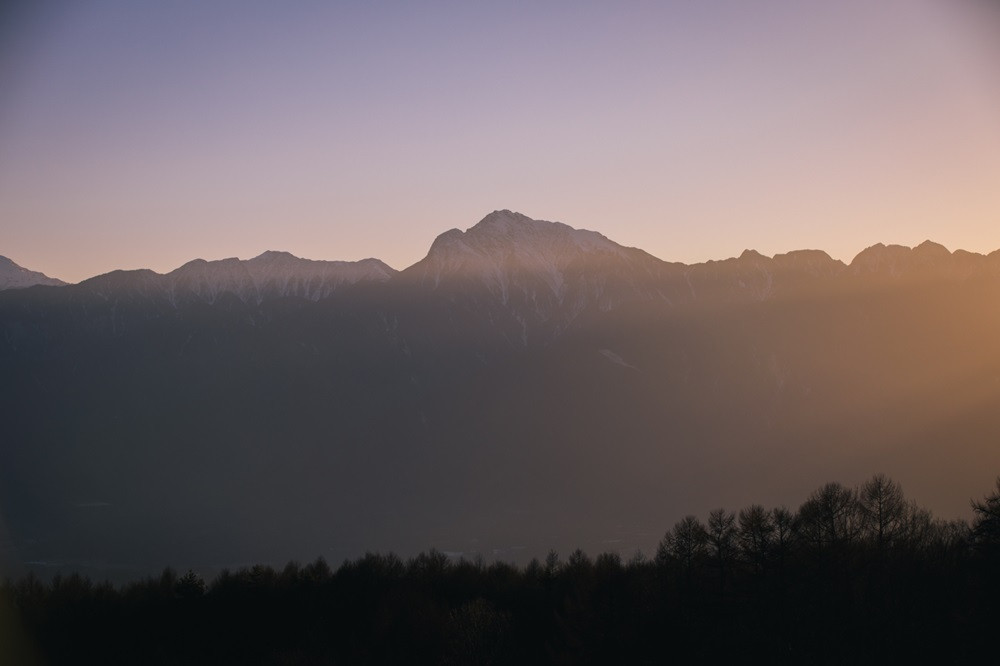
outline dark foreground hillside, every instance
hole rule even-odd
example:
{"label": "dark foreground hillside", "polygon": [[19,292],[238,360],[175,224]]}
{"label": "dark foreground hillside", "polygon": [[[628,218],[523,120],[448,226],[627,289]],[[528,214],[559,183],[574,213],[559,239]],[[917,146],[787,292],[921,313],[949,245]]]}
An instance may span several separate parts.
{"label": "dark foreground hillside", "polygon": [[967,663],[995,655],[995,631],[1000,615],[1000,485],[975,507],[973,524],[940,521],[904,498],[899,485],[880,475],[854,490],[832,482],[815,491],[796,512],[752,506],[738,512],[712,511],[706,523],[692,516],[679,521],[666,535],[652,558],[604,554],[592,559],[579,550],[564,559],[553,553],[522,568],[503,563],[455,561],[434,550],[405,562],[393,555],[369,555],[332,569],[322,560],[303,566],[291,562],[281,572],[264,565],[221,574],[207,586],[194,572],[179,577],[174,571],[117,588],[72,575],[43,582],[31,575],[2,587],[2,664],[348,664],[373,663],[482,664],[684,663]]}

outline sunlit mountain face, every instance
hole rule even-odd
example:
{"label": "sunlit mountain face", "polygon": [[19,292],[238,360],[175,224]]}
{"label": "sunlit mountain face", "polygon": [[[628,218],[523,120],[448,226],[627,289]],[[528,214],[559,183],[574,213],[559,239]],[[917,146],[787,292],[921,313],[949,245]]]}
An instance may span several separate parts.
{"label": "sunlit mountain face", "polygon": [[53,286],[65,284],[60,280],[49,277],[42,273],[29,270],[20,266],[6,257],[0,256],[0,290],[22,288],[38,285],[46,285]]}
{"label": "sunlit mountain face", "polygon": [[498,210],[468,230],[441,233],[423,260],[398,273],[380,261],[314,262],[273,251],[249,260],[193,261],[169,274],[119,270],[73,285],[4,289],[0,294],[0,400],[5,407],[0,466],[0,508],[5,524],[3,558],[19,566],[85,568],[130,574],[169,565],[219,567],[252,561],[354,557],[370,549],[409,553],[432,547],[455,553],[522,560],[555,549],[651,551],[667,527],[683,515],[726,506],[797,504],[825,480],[857,483],[880,470],[901,481],[908,494],[946,518],[967,515],[970,489],[991,487],[1000,455],[1000,254],[979,255],[925,243],[915,248],[874,245],[846,265],[815,249],[768,257],[749,250],[737,258],[692,265],[669,263],[595,233]]}

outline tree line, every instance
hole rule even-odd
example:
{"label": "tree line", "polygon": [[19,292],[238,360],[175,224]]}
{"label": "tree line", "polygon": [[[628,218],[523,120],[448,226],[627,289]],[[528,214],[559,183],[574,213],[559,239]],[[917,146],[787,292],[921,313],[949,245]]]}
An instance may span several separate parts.
{"label": "tree line", "polygon": [[831,482],[814,491],[796,511],[752,505],[738,511],[714,510],[704,520],[688,515],[668,530],[652,558],[604,553],[592,558],[579,549],[564,559],[554,552],[525,566],[452,558],[433,550],[405,561],[393,554],[368,554],[332,569],[322,558],[304,566],[293,562],[280,569],[262,565],[222,572],[208,583],[192,572],[181,575],[168,568],[159,576],[116,586],[69,574],[45,582],[30,574],[0,585],[0,662],[24,664],[368,664],[577,664],[751,661],[786,663],[966,662],[995,654],[994,631],[1000,618],[1000,484],[981,501],[973,501],[973,522],[940,520],[905,497],[899,483],[879,474],[855,489]]}

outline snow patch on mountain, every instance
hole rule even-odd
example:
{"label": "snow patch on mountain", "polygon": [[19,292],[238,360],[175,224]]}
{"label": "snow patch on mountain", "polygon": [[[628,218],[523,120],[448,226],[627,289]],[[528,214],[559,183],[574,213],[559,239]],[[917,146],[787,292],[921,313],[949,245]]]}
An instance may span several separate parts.
{"label": "snow patch on mountain", "polygon": [[6,257],[0,255],[0,290],[25,288],[36,285],[59,286],[67,284],[55,278],[51,278],[40,272],[28,270]]}
{"label": "snow patch on mountain", "polygon": [[587,259],[630,260],[635,251],[623,247],[596,232],[574,228],[562,223],[537,220],[509,210],[494,211],[468,230],[451,229],[436,238],[426,258],[408,270],[418,273],[422,282],[436,288],[445,280],[452,278],[480,280],[507,305],[513,286],[524,292],[529,300],[538,301],[538,289],[542,288],[561,302],[568,290],[567,271],[574,263]]}
{"label": "snow patch on mountain", "polygon": [[599,353],[612,363],[623,367],[638,370],[635,366],[627,362],[617,353],[609,349],[600,349]]}

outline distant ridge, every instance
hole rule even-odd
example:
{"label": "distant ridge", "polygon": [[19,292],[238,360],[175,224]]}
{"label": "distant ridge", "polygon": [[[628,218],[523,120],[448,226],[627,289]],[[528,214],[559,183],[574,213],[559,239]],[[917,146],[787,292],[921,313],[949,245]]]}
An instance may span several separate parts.
{"label": "distant ridge", "polygon": [[207,302],[213,302],[223,293],[232,293],[245,302],[260,302],[267,297],[284,297],[291,296],[314,300],[325,298],[341,287],[362,282],[384,282],[397,272],[380,260],[371,258],[354,262],[340,261],[318,261],[299,258],[287,252],[267,251],[249,260],[232,258],[215,261],[195,260],[165,275],[173,300],[193,295]]}
{"label": "distant ridge", "polygon": [[366,259],[354,262],[340,261],[318,261],[299,258],[287,252],[267,251],[249,260],[234,258],[210,261],[195,259],[166,274],[159,274],[148,270],[114,271],[91,278],[80,283],[79,287],[105,295],[115,292],[127,292],[161,297],[172,303],[177,304],[193,300],[212,304],[225,294],[232,294],[245,303],[258,304],[269,298],[293,297],[316,301],[329,296],[342,287],[367,282],[378,283],[386,281],[397,272],[379,259]]}
{"label": "distant ridge", "polygon": [[[374,257],[357,261],[307,260],[282,251],[266,251],[250,259],[193,260],[164,275],[149,271],[113,271],[80,282],[92,288],[130,285],[141,291],[162,290],[171,302],[192,298],[211,303],[227,292],[246,302],[260,303],[266,298],[291,296],[314,300],[324,299],[340,288],[359,283],[382,283],[397,279],[432,289],[447,288],[460,282],[480,284],[506,304],[511,297],[563,302],[568,298],[591,302],[596,294],[594,286],[584,287],[583,274],[611,274],[615,289],[665,295],[682,275],[691,290],[694,282],[731,282],[755,292],[757,298],[768,298],[774,276],[794,274],[810,277],[865,275],[898,279],[931,273],[959,277],[1000,273],[1000,249],[987,255],[959,250],[953,252],[929,239],[914,248],[878,243],[863,250],[847,265],[821,250],[798,250],[770,257],[750,248],[736,257],[689,265],[664,261],[638,248],[622,246],[597,231],[577,229],[563,223],[532,219],[520,212],[497,209],[466,230],[451,229],[436,237],[424,258],[400,272]],[[61,286],[67,283],[21,267],[0,256],[0,290],[39,285]]]}
{"label": "distant ridge", "polygon": [[67,283],[55,278],[51,278],[40,272],[32,271],[20,266],[5,256],[0,256],[0,290],[24,288],[36,285],[61,286]]}

